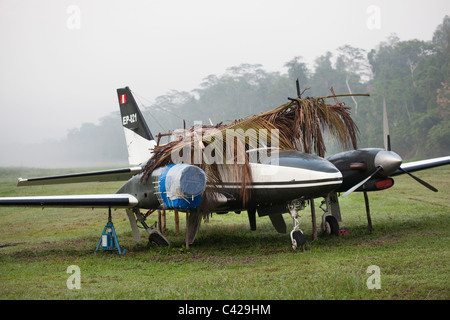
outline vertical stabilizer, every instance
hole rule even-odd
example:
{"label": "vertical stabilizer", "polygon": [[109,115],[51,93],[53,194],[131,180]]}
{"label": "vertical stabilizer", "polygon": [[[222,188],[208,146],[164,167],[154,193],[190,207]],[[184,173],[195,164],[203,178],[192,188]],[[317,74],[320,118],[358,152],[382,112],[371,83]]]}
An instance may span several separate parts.
{"label": "vertical stabilizer", "polygon": [[145,164],[152,155],[156,143],[141,112],[138,107],[129,87],[117,89],[117,93],[119,102],[122,123],[124,130],[127,146],[129,158],[129,165],[138,165]]}

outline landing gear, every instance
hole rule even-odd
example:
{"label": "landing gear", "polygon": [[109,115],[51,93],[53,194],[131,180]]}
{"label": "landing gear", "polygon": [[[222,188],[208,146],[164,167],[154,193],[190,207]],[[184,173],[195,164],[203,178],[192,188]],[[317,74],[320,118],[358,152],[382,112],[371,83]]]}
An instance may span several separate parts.
{"label": "landing gear", "polygon": [[168,240],[164,237],[158,229],[156,221],[150,228],[145,221],[148,216],[152,213],[150,212],[146,215],[142,214],[139,209],[128,209],[127,212],[130,222],[131,227],[133,232],[133,236],[136,242],[140,243],[140,237],[138,228],[137,221],[139,221],[149,235],[148,239],[149,243],[153,243],[159,246],[169,246],[170,244]]}
{"label": "landing gear", "polygon": [[330,215],[326,216],[325,217],[325,221],[322,225],[322,228],[323,232],[329,235],[339,235],[339,226],[336,218]]}
{"label": "landing gear", "polygon": [[[321,203],[320,207],[323,211],[322,220],[322,224],[321,226],[323,233],[330,235],[339,235],[339,225],[338,221],[342,220],[341,219],[340,210],[338,201],[336,193],[330,193]],[[322,208],[325,204],[326,208]]]}
{"label": "landing gear", "polygon": [[294,222],[294,226],[293,229],[290,234],[291,246],[293,250],[296,250],[299,246],[302,250],[306,242],[302,231],[300,228],[298,220],[299,216],[297,211],[302,210],[305,208],[305,202],[302,200],[300,200],[296,199],[298,200],[293,200],[288,203],[287,207],[292,218]]}
{"label": "landing gear", "polygon": [[149,234],[148,240],[149,238],[149,243],[154,243],[159,246],[169,246],[169,242],[159,231],[156,226],[156,222],[153,226],[146,230]]}
{"label": "landing gear", "polygon": [[290,235],[291,237],[291,246],[293,250],[296,250],[298,246],[299,247],[302,249],[306,242],[302,231],[300,230],[295,231],[293,230]]}
{"label": "landing gear", "polygon": [[148,234],[149,232],[149,243],[154,243],[159,246],[169,246],[170,244],[168,240],[163,236],[157,228],[152,228],[154,227],[148,228],[144,226],[144,229],[145,227]]}

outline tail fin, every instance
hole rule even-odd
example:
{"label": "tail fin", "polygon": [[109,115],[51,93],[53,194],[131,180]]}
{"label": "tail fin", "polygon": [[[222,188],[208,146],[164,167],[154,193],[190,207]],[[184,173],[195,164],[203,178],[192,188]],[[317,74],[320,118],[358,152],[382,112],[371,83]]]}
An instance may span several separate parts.
{"label": "tail fin", "polygon": [[122,120],[127,146],[129,158],[129,165],[136,165],[145,164],[152,155],[156,142],[148,127],[142,114],[138,107],[129,87],[117,89],[119,103]]}

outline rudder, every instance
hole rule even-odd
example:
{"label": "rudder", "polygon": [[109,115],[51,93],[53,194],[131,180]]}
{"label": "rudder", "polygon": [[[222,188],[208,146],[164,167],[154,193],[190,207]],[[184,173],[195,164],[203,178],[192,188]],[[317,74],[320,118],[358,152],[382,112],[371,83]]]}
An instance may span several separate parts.
{"label": "rudder", "polygon": [[129,87],[116,89],[118,97],[121,115],[122,125],[124,129],[128,152],[130,165],[140,165],[146,163],[151,156],[156,143],[152,134],[133,96]]}

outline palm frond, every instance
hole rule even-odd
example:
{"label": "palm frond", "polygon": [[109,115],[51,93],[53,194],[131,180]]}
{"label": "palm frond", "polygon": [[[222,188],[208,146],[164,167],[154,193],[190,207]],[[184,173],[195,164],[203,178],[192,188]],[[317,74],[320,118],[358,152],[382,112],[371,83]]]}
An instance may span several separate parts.
{"label": "palm frond", "polygon": [[331,97],[292,99],[287,103],[269,111],[250,117],[238,120],[226,125],[222,124],[214,126],[194,126],[186,130],[181,137],[177,140],[155,149],[152,157],[143,170],[143,181],[146,181],[154,169],[173,163],[189,163],[200,167],[206,172],[208,184],[205,197],[211,201],[218,186],[223,185],[224,170],[239,184],[243,206],[250,199],[251,195],[247,186],[252,183],[252,178],[249,154],[248,150],[274,146],[284,150],[292,150],[313,153],[323,157],[326,149],[322,132],[327,131],[345,148],[352,147],[356,150],[359,131],[350,114],[350,108],[338,104],[334,105],[327,105],[326,100]]}

